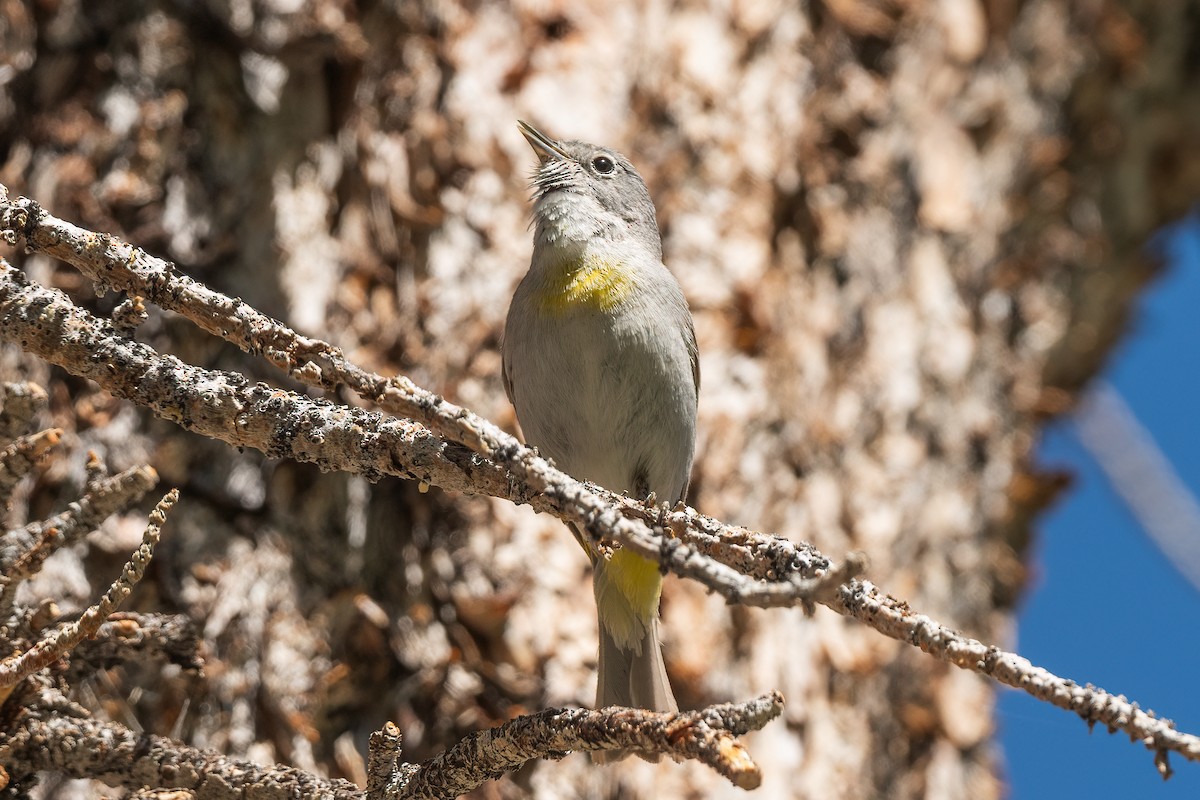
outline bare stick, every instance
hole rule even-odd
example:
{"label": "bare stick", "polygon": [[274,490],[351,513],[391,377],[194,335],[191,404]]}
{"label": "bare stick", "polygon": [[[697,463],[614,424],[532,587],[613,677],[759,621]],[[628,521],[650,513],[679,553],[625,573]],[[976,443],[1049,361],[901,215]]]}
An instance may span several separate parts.
{"label": "bare stick", "polygon": [[157,473],[147,465],[130,469],[111,478],[104,478],[91,483],[84,496],[70,504],[66,510],[50,518],[7,532],[0,540],[0,620],[7,619],[11,613],[17,587],[36,572],[49,555],[93,530],[110,516],[136,502],[157,483]]}
{"label": "bare stick", "polygon": [[231,342],[247,352],[261,355],[308,385],[330,387],[343,383],[388,411],[421,421],[433,430],[486,456],[494,449],[520,443],[492,423],[421,388],[403,376],[389,379],[367,372],[347,361],[340,349],[319,340],[304,337],[238,299],[229,298],[174,270],[173,265],[111,235],[92,232],[52,216],[33,201],[23,197],[0,204],[0,230],[11,244],[23,243],[30,251],[47,254],[72,265],[98,285],[142,296],[160,307],[180,314],[207,332]]}
{"label": "bare stick", "polygon": [[43,531],[40,539],[5,565],[5,569],[0,575],[0,620],[9,620],[13,612],[17,589],[28,578],[38,573],[46,560],[57,548],[56,544],[62,540],[58,528],[50,527]]}
{"label": "bare stick", "polygon": [[142,577],[151,558],[167,513],[178,499],[178,491],[172,488],[151,513],[143,535],[142,544],[126,564],[120,576],[110,587],[98,603],[88,608],[76,622],[66,625],[37,643],[28,650],[0,661],[0,690],[11,687],[29,675],[44,668],[67,653],[84,638],[95,633],[111,612],[125,600]]}
{"label": "bare stick", "polygon": [[[781,712],[783,699],[776,692],[744,703],[724,704],[693,712],[670,714],[631,709],[548,709],[472,735],[425,763],[389,769],[399,751],[399,732],[391,723],[373,737],[368,797],[381,799],[454,798],[535,758],[560,758],[573,750],[637,749],[705,762],[742,788],[755,788],[762,776],[734,737],[762,727]],[[321,779],[287,766],[260,767],[159,737],[137,734],[118,724],[98,722],[49,688],[37,704],[30,705],[2,741],[0,759],[32,771],[53,770],[75,777],[99,778],[112,786],[203,790],[208,798],[286,797],[362,798],[365,792],[345,781]]]}

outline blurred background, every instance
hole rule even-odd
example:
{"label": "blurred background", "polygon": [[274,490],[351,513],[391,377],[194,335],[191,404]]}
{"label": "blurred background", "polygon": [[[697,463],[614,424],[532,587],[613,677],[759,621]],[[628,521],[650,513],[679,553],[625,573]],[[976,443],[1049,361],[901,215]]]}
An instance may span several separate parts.
{"label": "blurred background", "polygon": [[[1192,411],[1200,400],[1194,344],[1200,340],[1200,321],[1194,311],[1200,299],[1200,219],[1195,214],[1162,232],[1155,240],[1166,258],[1167,272],[1141,296],[1135,321],[1092,391],[1098,394],[1087,411],[1054,423],[1047,431],[1039,453],[1043,464],[1071,472],[1073,486],[1042,519],[1032,561],[1033,575],[1018,617],[1018,641],[1021,654],[1054,671],[1119,691],[1175,721],[1181,730],[1200,729],[1200,698],[1190,687],[1200,629],[1200,591],[1195,557],[1200,540],[1196,493],[1200,488],[1200,432]],[[1190,798],[1200,793],[1200,771],[1176,762],[1177,774],[1166,783],[1146,766],[1146,754],[1121,734],[1110,736],[1102,729],[1080,737],[1076,721],[1015,691],[1004,691],[998,708],[1012,797],[1080,795],[1111,798],[1143,796]]]}
{"label": "blurred background", "polygon": [[[515,431],[496,352],[510,293],[528,265],[527,178],[534,159],[514,122],[526,118],[552,135],[612,145],[632,158],[651,188],[664,234],[665,259],[682,283],[695,315],[701,354],[700,438],[689,503],[724,520],[813,543],[836,558],[851,549],[867,553],[871,580],[913,608],[1067,674],[1181,717],[1187,712],[1183,678],[1155,672],[1185,659],[1171,648],[1191,642],[1182,605],[1196,593],[1178,578],[1150,578],[1143,536],[1116,539],[1129,516],[1112,500],[1086,500],[1104,484],[1082,452],[1068,419],[1102,375],[1160,442],[1187,448],[1184,391],[1123,377],[1127,356],[1169,318],[1144,291],[1165,260],[1147,244],[1200,198],[1200,18],[1193,3],[1160,0],[826,0],[802,2],[349,2],[345,0],[0,0],[0,183],[74,223],[115,234],[175,262],[183,272],[342,347],[361,365],[401,373]],[[39,518],[79,496],[87,451],[96,450],[116,469],[151,463],[183,497],[134,608],[188,614],[203,634],[203,677],[130,665],[107,670],[75,688],[78,700],[111,720],[265,762],[360,780],[370,731],[394,719],[404,733],[405,757],[428,758],[469,732],[554,704],[588,705],[594,693],[595,621],[585,559],[562,525],[507,503],[319,472],[192,437],[8,346],[0,352],[4,380],[27,378],[46,386],[51,404],[41,423],[66,429],[62,453],[20,489],[6,523]],[[1138,787],[1158,782],[1149,754],[827,612],[731,609],[684,582],[668,580],[663,605],[667,670],[686,708],[782,689],[785,716],[746,742],[764,770],[764,798],[995,797],[1049,795],[1049,781],[1129,766]],[[627,762],[597,770],[582,756],[532,765],[478,793],[480,797],[723,797],[741,795],[702,766]],[[145,516],[113,520],[82,549],[57,554],[30,594],[85,607],[120,569]],[[170,314],[152,313],[138,339],[206,367],[296,386]],[[109,314],[122,297],[99,296],[71,269],[33,256],[5,254],[34,280],[66,290],[79,304]],[[1187,333],[1150,348],[1180,378],[1195,371]],[[103,788],[53,778],[43,782],[43,797],[99,797]],[[1149,284],[1182,303],[1184,266]]]}

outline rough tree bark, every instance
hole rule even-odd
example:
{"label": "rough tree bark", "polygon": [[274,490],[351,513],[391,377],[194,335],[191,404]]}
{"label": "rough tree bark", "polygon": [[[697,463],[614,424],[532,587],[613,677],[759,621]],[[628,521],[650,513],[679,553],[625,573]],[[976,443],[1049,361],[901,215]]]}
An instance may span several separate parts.
{"label": "rough tree bark", "polygon": [[[689,4],[613,2],[576,4],[135,2],[34,4],[0,0],[0,183],[83,225],[124,235],[213,286],[340,345],[381,372],[397,371],[512,427],[495,348],[508,297],[529,259],[523,181],[531,159],[513,121],[529,117],[556,135],[603,141],[629,153],[649,181],[659,209],[667,258],[693,303],[702,356],[700,451],[689,502],[714,516],[810,541],[829,554],[865,550],[873,579],[968,634],[1003,643],[1011,628],[1031,519],[1059,485],[1030,462],[1039,423],[1064,409],[1106,355],[1149,268],[1139,248],[1200,194],[1200,20],[1185,2],[1057,0]],[[140,607],[187,613],[211,650],[204,681],[146,682],[131,668],[92,688],[96,705],[196,746],[356,778],[368,733],[395,718],[413,760],[521,711],[589,701],[596,638],[582,555],[557,522],[495,500],[446,496],[391,479],[372,484],[246,453],[178,431],[12,350],[3,351],[3,377],[31,376],[50,389],[51,417],[69,449],[102,451],[115,470],[149,461],[183,494]],[[683,706],[695,707],[780,688],[787,721],[750,738],[769,797],[994,797],[1001,791],[990,742],[992,686],[831,614],[732,609],[695,587],[669,581],[663,600],[668,667]],[[497,784],[500,796],[716,796],[727,789],[698,765],[625,763],[603,771],[580,757],[534,766]],[[279,380],[172,318],[152,313],[137,335],[194,363]],[[63,553],[44,590],[87,606],[125,552],[116,544],[107,560]],[[64,458],[17,494],[9,523],[35,517],[84,483],[80,458]],[[19,266],[104,313],[120,298],[91,296],[74,272],[32,257]],[[132,514],[109,533],[139,532],[145,515]]]}

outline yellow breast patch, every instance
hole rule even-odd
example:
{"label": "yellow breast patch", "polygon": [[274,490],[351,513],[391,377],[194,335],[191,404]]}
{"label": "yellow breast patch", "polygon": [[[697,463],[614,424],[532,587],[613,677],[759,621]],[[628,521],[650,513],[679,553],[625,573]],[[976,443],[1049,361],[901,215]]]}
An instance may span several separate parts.
{"label": "yellow breast patch", "polygon": [[609,312],[629,296],[634,287],[632,276],[620,264],[593,258],[589,258],[581,261],[567,262],[553,272],[540,291],[538,299],[539,306],[544,313],[559,315],[575,310],[593,310]]}

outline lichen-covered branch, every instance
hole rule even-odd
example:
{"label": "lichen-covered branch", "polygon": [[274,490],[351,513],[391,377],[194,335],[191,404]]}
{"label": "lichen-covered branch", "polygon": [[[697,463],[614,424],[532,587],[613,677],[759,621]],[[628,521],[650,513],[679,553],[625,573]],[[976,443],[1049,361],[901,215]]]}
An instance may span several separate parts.
{"label": "lichen-covered branch", "polygon": [[660,713],[639,709],[607,708],[594,711],[585,709],[551,709],[518,718],[496,728],[475,733],[422,765],[409,776],[399,776],[397,797],[414,800],[438,800],[460,796],[505,771],[512,770],[535,758],[559,758],[573,751],[632,750],[702,761],[742,789],[755,789],[761,781],[761,772],[735,737],[759,729],[782,712],[783,698],[776,692],[744,703],[726,704],[692,712]]}
{"label": "lichen-covered branch", "polygon": [[112,786],[139,790],[145,787],[189,789],[210,800],[239,800],[246,797],[277,800],[299,797],[327,800],[348,800],[362,796],[359,788],[346,781],[319,778],[301,770],[283,766],[265,767],[232,759],[218,753],[190,747],[165,737],[138,733],[116,723],[101,722],[83,714],[67,714],[55,700],[56,691],[47,688],[34,703],[29,703],[0,742],[0,760],[9,765],[10,773],[17,764],[24,772],[53,771],[70,777],[96,779]]}
{"label": "lichen-covered branch", "polygon": [[[328,388],[343,384],[385,410],[417,421],[436,434],[466,446],[525,482],[527,496],[542,494],[551,507],[542,507],[587,532],[594,540],[609,539],[660,562],[675,574],[699,580],[736,603],[766,607],[808,602],[862,571],[863,562],[852,556],[832,570],[828,561],[801,575],[792,570],[768,581],[749,581],[714,553],[710,559],[696,559],[685,536],[665,552],[649,529],[612,516],[612,496],[574,480],[493,423],[422,388],[403,375],[387,378],[354,365],[333,345],[301,335],[240,300],[223,295],[174,270],[172,265],[112,236],[85,230],[51,215],[34,202],[24,197],[0,207],[0,226],[9,240],[72,264],[96,284],[141,295],[163,308],[180,314],[204,330],[268,360],[305,384]],[[692,527],[695,515],[676,517],[675,527]],[[432,484],[465,492],[471,489],[420,478]]]}
{"label": "lichen-covered branch", "polygon": [[421,388],[403,376],[385,378],[362,369],[348,361],[338,347],[300,335],[241,300],[228,297],[174,270],[171,264],[110,235],[85,230],[49,214],[34,201],[23,197],[0,204],[0,233],[12,244],[23,243],[30,251],[43,253],[69,263],[98,285],[142,296],[160,307],[180,314],[207,332],[231,342],[247,352],[262,355],[303,383],[330,388],[342,383],[386,410],[421,422],[435,432],[485,455],[516,443],[515,439],[488,421]]}
{"label": "lichen-covered branch", "polygon": [[1112,732],[1121,730],[1156,754],[1155,763],[1164,778],[1171,775],[1166,753],[1174,752],[1191,761],[1200,762],[1200,737],[1176,730],[1172,722],[1142,709],[1122,696],[1115,696],[1097,687],[1078,684],[1034,665],[1023,657],[980,642],[949,629],[926,616],[912,611],[904,602],[883,594],[868,582],[852,581],[841,588],[829,607],[859,620],[887,636],[913,645],[947,663],[986,675],[1006,685],[1026,692],[1038,699],[1077,714],[1091,726],[1100,722]]}
{"label": "lichen-covered branch", "polygon": [[28,473],[43,455],[61,439],[62,429],[50,429],[20,437],[0,451],[0,505],[6,501],[17,482]]}
{"label": "lichen-covered branch", "polygon": [[0,539],[0,619],[7,619],[11,612],[17,589],[21,583],[36,573],[47,558],[60,548],[73,542],[95,529],[108,517],[141,499],[157,482],[157,473],[147,465],[130,469],[110,478],[99,478],[90,482],[86,493],[57,515],[7,532]]}
{"label": "lichen-covered branch", "polygon": [[142,577],[151,559],[167,514],[178,498],[178,491],[173,489],[163,497],[150,514],[141,545],[124,567],[121,574],[96,604],[90,607],[74,622],[66,625],[44,638],[29,649],[0,661],[0,690],[7,689],[28,676],[44,668],[70,651],[84,638],[93,635],[110,614],[127,598]]}
{"label": "lichen-covered branch", "polygon": [[[64,294],[32,284],[6,263],[0,263],[0,317],[6,321],[0,336],[69,371],[92,380],[115,395],[151,409],[155,414],[188,429],[237,446],[254,447],[273,457],[285,457],[377,478],[386,474],[426,481],[454,490],[472,491],[478,477],[469,458],[457,463],[441,456],[445,442],[411,421],[387,419],[378,414],[311,399],[263,384],[251,384],[239,374],[198,368],[116,334],[109,324],[76,307]],[[496,473],[488,486],[498,486],[502,476]],[[484,471],[498,472],[493,465],[485,465]]]}
{"label": "lichen-covered branch", "polygon": [[[487,494],[530,505],[576,525],[595,541],[614,542],[658,561],[666,569],[718,591],[731,602],[757,606],[824,605],[957,666],[985,674],[1148,743],[1165,775],[1168,750],[1200,762],[1200,740],[1112,695],[1059,678],[1010,653],[991,648],[937,624],[852,578],[864,567],[855,555],[838,565],[810,547],[722,523],[685,508],[656,508],[571,478],[493,424],[400,378],[386,379],[350,364],[335,347],[299,335],[250,307],[173,273],[169,266],[113,238],[88,232],[50,217],[24,199],[5,207],[3,225],[11,240],[69,261],[98,283],[139,293],[254,353],[259,353],[313,386],[345,383],[386,409],[414,418],[420,423],[347,408],[259,384],[251,386],[239,375],[200,369],[120,336],[112,327],[73,305],[64,295],[36,286],[6,264],[0,266],[0,316],[6,322],[1,336],[186,428],[236,445],[368,476],[397,475],[456,491]],[[475,450],[471,455],[447,444],[447,439]]]}
{"label": "lichen-covered branch", "polygon": [[45,561],[57,548],[56,544],[62,540],[57,528],[49,527],[41,534],[41,538],[9,561],[4,562],[4,569],[0,576],[0,620],[7,620],[11,617],[18,587],[27,579],[38,572]]}
{"label": "lichen-covered branch", "polygon": [[401,750],[402,738],[399,728],[389,720],[381,729],[372,733],[369,742],[366,795],[367,800],[383,800],[395,781],[401,778],[398,771],[398,761]]}
{"label": "lichen-covered branch", "polygon": [[157,482],[157,474],[152,467],[142,466],[129,469],[115,476],[96,481],[80,499],[69,504],[66,510],[52,517],[6,532],[0,540],[0,565],[6,577],[13,581],[18,576],[27,577],[30,573],[15,566],[33,548],[39,546],[49,534],[53,548],[71,543],[96,528],[108,517],[141,499]]}
{"label": "lichen-covered branch", "polygon": [[[771,581],[753,579],[716,559],[703,557],[685,538],[665,539],[640,519],[625,517],[614,493],[571,478],[509,435],[493,454],[494,459],[460,453],[420,424],[310,398],[262,384],[250,384],[238,374],[198,368],[117,334],[110,325],[74,305],[64,294],[30,283],[21,272],[0,260],[0,317],[6,321],[0,337],[20,343],[26,350],[96,383],[114,394],[152,409],[157,415],[192,430],[238,446],[256,448],[273,457],[285,457],[377,478],[385,474],[421,481],[447,490],[501,497],[548,512],[583,529],[596,541],[614,541],[658,562],[680,576],[695,579],[735,602],[758,606],[792,605],[823,595],[861,567],[854,558],[835,570],[827,559],[808,559]],[[521,476],[504,470],[502,466],[521,465]],[[694,516],[675,517],[690,526]]]}
{"label": "lichen-covered branch", "polygon": [[144,614],[122,612],[111,614],[92,636],[79,643],[72,653],[67,675],[68,683],[72,683],[99,669],[104,669],[129,661],[144,662],[157,659],[193,671],[201,669],[203,664],[199,654],[199,633],[190,618],[181,614]]}
{"label": "lichen-covered branch", "polygon": [[345,781],[324,779],[284,766],[261,767],[156,736],[137,734],[118,724],[97,721],[68,703],[53,689],[44,689],[38,703],[30,703],[0,742],[0,759],[31,771],[53,770],[72,777],[99,779],[114,787],[192,790],[214,800],[251,796],[263,798],[313,797],[334,800],[365,797],[410,800],[457,797],[535,758],[561,758],[571,751],[631,749],[705,762],[741,788],[755,788],[761,779],[760,771],[735,737],[764,726],[782,711],[783,698],[775,692],[744,703],[724,704],[697,711],[671,714],[632,709],[548,709],[472,735],[425,763],[395,766],[399,748],[399,732],[391,723],[373,737],[370,794]]}

